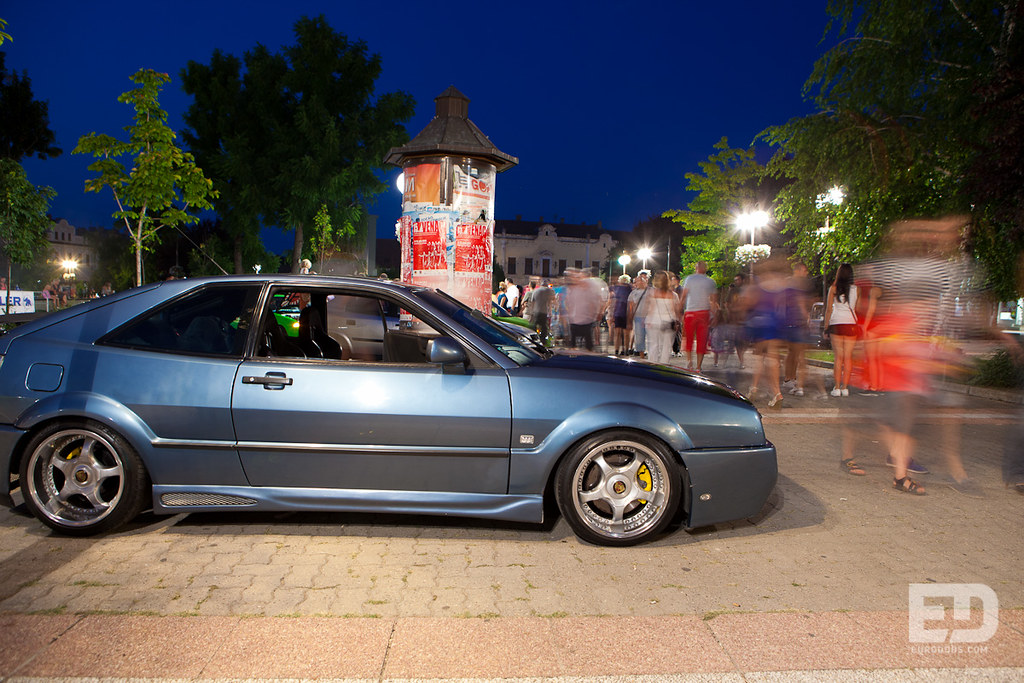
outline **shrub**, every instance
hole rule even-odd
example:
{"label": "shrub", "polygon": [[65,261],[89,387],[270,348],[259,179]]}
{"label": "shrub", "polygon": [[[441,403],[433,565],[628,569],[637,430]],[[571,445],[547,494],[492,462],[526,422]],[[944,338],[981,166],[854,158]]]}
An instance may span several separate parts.
{"label": "shrub", "polygon": [[1018,362],[1004,349],[1000,349],[990,356],[976,361],[976,371],[969,381],[972,385],[1006,388],[1013,388],[1024,386],[1024,363]]}

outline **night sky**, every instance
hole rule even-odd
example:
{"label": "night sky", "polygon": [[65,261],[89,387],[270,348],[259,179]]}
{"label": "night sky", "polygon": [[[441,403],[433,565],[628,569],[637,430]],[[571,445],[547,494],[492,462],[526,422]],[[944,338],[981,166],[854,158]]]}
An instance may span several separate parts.
{"label": "night sky", "polygon": [[[723,134],[735,146],[747,146],[763,128],[811,112],[800,91],[823,47],[819,42],[827,20],[823,2],[526,2],[511,3],[234,1],[141,2],[61,0],[48,2],[5,1],[0,10],[14,41],[3,44],[9,70],[27,71],[36,98],[49,103],[50,125],[64,154],[53,160],[24,162],[30,181],[57,189],[50,213],[79,227],[112,225],[112,195],[83,193],[90,157],[70,154],[80,136],[93,131],[122,136],[133,110],[115,99],[133,85],[128,78],[141,67],[166,71],[173,77],[160,98],[176,131],[191,99],[182,92],[179,73],[190,59],[207,63],[215,47],[239,57],[259,42],[274,51],[294,43],[293,24],[300,16],[324,14],[333,29],[366,43],[384,62],[377,93],[404,90],[416,99],[416,115],[406,124],[412,137],[434,117],[434,98],[452,84],[470,98],[469,116],[500,150],[519,158],[519,165],[496,178],[496,217],[586,223],[627,230],[642,220],[689,202],[684,174],[696,170]],[[391,235],[400,210],[400,195],[391,189],[369,209],[379,215],[379,235]],[[282,250],[291,244],[279,231],[270,248]],[[387,171],[390,182],[399,172]]]}

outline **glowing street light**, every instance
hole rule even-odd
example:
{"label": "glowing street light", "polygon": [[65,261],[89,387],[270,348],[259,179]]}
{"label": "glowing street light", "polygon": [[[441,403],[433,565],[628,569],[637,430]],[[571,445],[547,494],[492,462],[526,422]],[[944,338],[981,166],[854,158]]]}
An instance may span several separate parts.
{"label": "glowing street light", "polygon": [[[844,190],[838,186],[832,186],[827,192],[820,194],[816,197],[816,207],[820,210],[829,206],[838,206],[843,203],[845,196]],[[830,216],[826,212],[825,219],[825,224],[823,228],[820,228],[815,232],[819,235],[829,234],[832,230],[829,225]]]}
{"label": "glowing street light", "polygon": [[626,266],[631,262],[631,257],[627,254],[624,253],[618,257],[618,263],[622,266],[623,274],[625,274]]}
{"label": "glowing street light", "polygon": [[642,269],[647,270],[647,259],[652,256],[652,249],[645,247],[638,250],[637,257],[641,259],[643,263]]}
{"label": "glowing street light", "polygon": [[736,217],[736,225],[741,231],[750,230],[750,244],[754,246],[755,235],[756,229],[766,227],[770,221],[770,216],[767,211],[760,210],[741,214]]}

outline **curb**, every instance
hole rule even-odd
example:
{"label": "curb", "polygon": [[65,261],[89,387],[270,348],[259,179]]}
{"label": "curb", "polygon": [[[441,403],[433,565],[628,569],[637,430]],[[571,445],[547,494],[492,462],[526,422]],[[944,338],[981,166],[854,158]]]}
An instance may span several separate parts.
{"label": "curb", "polygon": [[[951,382],[939,382],[935,387],[943,391],[1020,405],[1024,404],[1024,392],[1014,390],[970,385]],[[814,359],[806,359],[806,365],[829,369],[833,368],[833,363]]]}

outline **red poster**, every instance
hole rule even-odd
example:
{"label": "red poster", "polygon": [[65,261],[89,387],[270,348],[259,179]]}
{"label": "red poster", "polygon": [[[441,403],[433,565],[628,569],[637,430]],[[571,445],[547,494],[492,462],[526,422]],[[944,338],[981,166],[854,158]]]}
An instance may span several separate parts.
{"label": "red poster", "polygon": [[492,245],[489,229],[486,224],[459,224],[456,229],[455,256],[455,271],[459,273],[484,273],[492,263]]}
{"label": "red poster", "polygon": [[428,270],[445,270],[447,266],[445,257],[446,239],[446,221],[428,220],[426,221],[413,221],[411,225],[412,233],[413,259],[413,269],[417,271]]}

